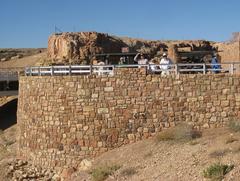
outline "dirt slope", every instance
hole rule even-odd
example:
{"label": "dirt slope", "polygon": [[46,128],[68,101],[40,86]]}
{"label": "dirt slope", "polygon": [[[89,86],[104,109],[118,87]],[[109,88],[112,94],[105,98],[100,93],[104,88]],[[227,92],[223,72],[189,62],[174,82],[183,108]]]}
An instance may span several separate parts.
{"label": "dirt slope", "polygon": [[0,68],[6,68],[21,67],[32,66],[36,64],[43,59],[45,59],[47,56],[47,52],[44,52],[34,55],[29,56],[17,59],[7,61],[3,62],[0,62]]}
{"label": "dirt slope", "polygon": [[[232,133],[224,127],[219,129],[211,129],[203,132],[203,137],[198,139],[193,142],[188,142],[184,143],[171,141],[159,142],[154,139],[145,140],[140,142],[122,147],[105,153],[93,161],[93,167],[97,168],[104,165],[119,165],[122,167],[111,176],[107,178],[107,181],[163,181],[182,181],[195,180],[197,181],[206,180],[203,176],[203,170],[213,163],[234,164],[234,168],[230,173],[226,175],[224,180],[233,181],[239,180],[240,174],[240,165],[239,167],[240,159],[240,133]],[[83,179],[90,180],[91,176],[86,172],[75,173],[75,180]],[[231,143],[226,143],[230,136],[237,140]]]}
{"label": "dirt slope", "polygon": [[[108,181],[182,181],[195,180],[197,181],[208,180],[203,177],[203,170],[213,163],[234,164],[234,169],[227,174],[224,179],[226,181],[238,181],[240,176],[240,133],[234,133],[225,128],[220,128],[214,129],[205,130],[202,137],[190,142],[164,141],[158,141],[154,138],[142,141],[116,149],[107,152],[92,160],[93,167],[87,171],[78,171],[66,180],[75,180],[77,181],[82,180],[91,181],[91,169],[106,165],[119,165],[120,169],[106,179]],[[15,158],[16,145],[15,141],[16,137],[16,125],[0,133],[0,179],[2,179],[5,171],[6,165],[11,158]],[[225,142],[230,138],[234,138],[234,142],[227,143]]]}

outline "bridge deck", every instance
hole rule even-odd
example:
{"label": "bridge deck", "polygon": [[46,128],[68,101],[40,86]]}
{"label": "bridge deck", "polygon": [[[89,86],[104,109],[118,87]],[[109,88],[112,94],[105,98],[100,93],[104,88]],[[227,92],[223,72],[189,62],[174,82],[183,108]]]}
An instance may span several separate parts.
{"label": "bridge deck", "polygon": [[18,91],[16,90],[11,90],[7,91],[0,91],[0,97],[3,96],[11,96],[18,95]]}
{"label": "bridge deck", "polygon": [[18,95],[18,79],[19,73],[23,71],[23,68],[11,68],[13,69],[0,68],[0,96],[9,96]]}

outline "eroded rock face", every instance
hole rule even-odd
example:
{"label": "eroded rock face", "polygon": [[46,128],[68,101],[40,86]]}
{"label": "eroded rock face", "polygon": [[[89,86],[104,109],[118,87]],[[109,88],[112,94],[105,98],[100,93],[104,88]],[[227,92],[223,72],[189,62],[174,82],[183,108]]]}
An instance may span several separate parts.
{"label": "eroded rock face", "polygon": [[126,44],[120,40],[117,39],[107,35],[107,34],[92,32],[81,32],[77,33],[65,33],[58,35],[54,35],[50,36],[48,43],[48,57],[51,59],[68,59],[73,62],[88,63],[92,55],[100,53],[108,53],[121,52],[121,48],[125,46],[126,46]]}
{"label": "eroded rock face", "polygon": [[95,54],[104,53],[120,53],[123,46],[124,47],[129,47],[131,52],[140,52],[148,54],[150,59],[161,54],[166,51],[169,53],[169,57],[177,62],[177,52],[178,48],[183,48],[187,47],[191,51],[199,51],[203,50],[212,51],[213,47],[212,42],[199,40],[200,41],[151,41],[124,37],[120,38],[115,36],[111,36],[107,34],[94,32],[79,32],[77,33],[69,33],[55,34],[50,37],[48,43],[48,56],[52,61],[52,63],[64,63],[68,64],[70,63],[85,64],[89,64],[92,56]]}

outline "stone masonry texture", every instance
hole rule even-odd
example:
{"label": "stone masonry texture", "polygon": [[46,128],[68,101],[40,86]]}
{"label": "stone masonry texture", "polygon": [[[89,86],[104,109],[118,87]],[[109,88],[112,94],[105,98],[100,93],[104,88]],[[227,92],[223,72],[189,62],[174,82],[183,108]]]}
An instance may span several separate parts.
{"label": "stone masonry texture", "polygon": [[145,69],[135,68],[129,69],[125,68],[115,69],[115,76],[98,76],[94,75],[74,76],[57,76],[53,77],[47,76],[20,77],[19,99],[18,103],[19,147],[19,155],[31,160],[35,163],[47,167],[77,167],[81,160],[88,157],[94,157],[108,150],[152,136],[163,129],[173,126],[180,122],[186,122],[199,129],[211,127],[221,127],[240,116],[240,75],[218,74],[210,74],[204,75],[200,74],[190,75],[191,74],[171,75],[168,77],[161,77],[160,75],[148,74]]}

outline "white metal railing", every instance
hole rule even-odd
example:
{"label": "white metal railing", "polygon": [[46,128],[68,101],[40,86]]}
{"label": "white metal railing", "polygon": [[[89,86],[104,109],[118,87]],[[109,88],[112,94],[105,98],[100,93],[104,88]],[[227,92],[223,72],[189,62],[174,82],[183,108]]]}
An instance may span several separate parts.
{"label": "white metal railing", "polygon": [[[188,73],[200,73],[205,74],[208,72],[217,72],[234,74],[235,73],[240,73],[240,62],[232,62],[234,63],[230,63],[214,64],[219,66],[218,68],[214,68],[212,64],[203,64],[199,63],[189,64],[185,64],[181,63],[177,64],[149,64],[141,65],[137,64],[123,65],[80,65],[58,66],[53,66],[31,67],[26,67],[25,70],[25,75],[28,76],[37,76],[52,75],[50,76],[57,75],[89,75],[93,74],[100,75],[114,75],[114,69],[117,68],[146,68],[149,72],[154,73],[160,73],[164,71],[172,72],[173,73],[178,74],[183,72]],[[167,70],[166,68],[167,65]]]}
{"label": "white metal railing", "polygon": [[86,75],[93,74],[102,75],[106,74],[107,75],[113,75],[114,70],[114,66],[112,65],[107,65],[103,66],[97,65],[91,66],[93,65],[72,65],[70,66],[53,66],[35,67],[26,67],[25,70],[25,75],[29,76],[33,76],[52,75]]}

